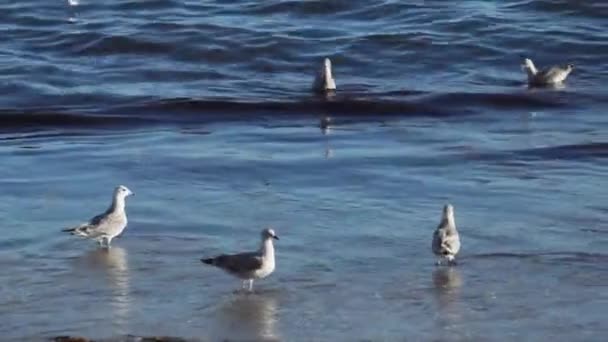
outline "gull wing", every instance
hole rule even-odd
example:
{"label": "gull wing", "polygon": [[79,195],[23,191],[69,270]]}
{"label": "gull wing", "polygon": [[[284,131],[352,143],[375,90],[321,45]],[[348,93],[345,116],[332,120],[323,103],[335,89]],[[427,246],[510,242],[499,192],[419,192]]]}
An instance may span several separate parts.
{"label": "gull wing", "polygon": [[246,253],[233,254],[229,255],[225,254],[213,258],[213,265],[223,269],[229,272],[239,274],[252,272],[261,268],[262,266],[262,258],[260,254],[256,252],[248,252]]}
{"label": "gull wing", "polygon": [[62,230],[67,232],[71,232],[74,234],[83,235],[89,237],[93,237],[105,234],[106,233],[105,229],[109,220],[109,215],[108,210],[102,214],[98,215],[94,217],[88,222],[75,227]]}

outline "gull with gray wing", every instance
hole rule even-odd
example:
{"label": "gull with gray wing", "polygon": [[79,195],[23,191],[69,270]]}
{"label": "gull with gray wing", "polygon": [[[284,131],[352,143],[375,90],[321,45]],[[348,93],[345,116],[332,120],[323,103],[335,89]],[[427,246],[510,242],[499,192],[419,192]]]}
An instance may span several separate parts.
{"label": "gull with gray wing", "polygon": [[456,255],[460,249],[460,241],[458,232],[456,228],[454,217],[454,207],[450,204],[446,204],[443,209],[442,218],[440,223],[434,232],[432,244],[432,250],[435,255],[439,256],[439,260],[437,261],[437,265],[440,265],[442,260],[446,259],[449,264],[453,263]]}
{"label": "gull with gray wing", "polygon": [[128,224],[125,208],[126,197],[134,194],[126,187],[121,185],[115,188],[111,205],[104,213],[96,216],[89,221],[73,228],[64,229],[63,232],[68,232],[74,235],[95,240],[102,246],[109,247],[113,238],[121,234]]}
{"label": "gull with gray wing", "polygon": [[528,84],[531,86],[553,86],[562,84],[570,74],[574,68],[574,64],[560,65],[555,66],[542,70],[538,70],[530,58],[526,58],[521,68],[526,72],[528,79]]}
{"label": "gull with gray wing", "polygon": [[254,252],[247,252],[235,254],[224,254],[209,258],[200,259],[203,263],[217,267],[234,276],[243,280],[243,288],[248,284],[248,290],[252,291],[254,279],[261,279],[270,275],[275,270],[275,255],[274,251],[273,240],[279,240],[273,229],[268,228],[261,231],[261,244],[259,249]]}

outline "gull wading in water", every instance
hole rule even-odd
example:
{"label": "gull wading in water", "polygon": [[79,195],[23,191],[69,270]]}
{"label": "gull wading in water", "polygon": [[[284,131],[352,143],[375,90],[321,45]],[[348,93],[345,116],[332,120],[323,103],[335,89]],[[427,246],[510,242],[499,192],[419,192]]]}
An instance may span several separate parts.
{"label": "gull wading in water", "polygon": [[555,66],[542,70],[537,70],[537,69],[531,59],[525,58],[522,68],[527,74],[529,86],[546,86],[559,85],[563,83],[575,67],[573,64],[569,64],[562,66]]}
{"label": "gull wading in water", "polygon": [[101,246],[110,247],[111,241],[114,237],[120,235],[127,225],[127,218],[125,210],[125,201],[126,197],[134,194],[126,187],[122,185],[115,188],[111,205],[104,213],[94,217],[88,222],[72,228],[64,229],[63,232],[69,232],[73,235],[75,235],[96,240]]}
{"label": "gull wading in water", "polygon": [[248,286],[248,290],[252,291],[254,280],[264,278],[270,275],[275,270],[275,258],[273,240],[279,240],[273,229],[268,228],[261,231],[261,244],[259,249],[254,252],[247,252],[235,254],[224,254],[214,257],[201,259],[202,263],[215,266],[234,276],[243,280],[242,288],[245,288],[246,283]]}
{"label": "gull wading in water", "polygon": [[454,263],[454,259],[460,248],[460,241],[458,232],[456,228],[454,217],[454,207],[450,204],[446,204],[443,209],[442,218],[440,223],[434,232],[433,236],[432,247],[433,253],[440,257],[436,264],[440,266],[442,259],[447,259],[448,264]]}
{"label": "gull wading in water", "polygon": [[313,83],[313,91],[317,93],[321,93],[321,94],[336,90],[336,84],[334,79],[332,75],[332,66],[331,62],[329,58],[325,58],[323,63],[320,68],[317,74]]}

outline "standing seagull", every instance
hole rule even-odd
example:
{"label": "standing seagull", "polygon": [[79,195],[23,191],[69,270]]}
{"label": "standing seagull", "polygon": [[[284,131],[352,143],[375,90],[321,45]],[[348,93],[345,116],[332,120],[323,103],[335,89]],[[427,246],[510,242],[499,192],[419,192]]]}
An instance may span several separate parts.
{"label": "standing seagull", "polygon": [[329,58],[325,58],[323,64],[319,70],[317,74],[313,83],[313,91],[317,93],[326,93],[330,91],[336,91],[336,84],[334,79],[332,75],[332,66],[331,62]]}
{"label": "standing seagull", "polygon": [[127,225],[127,218],[125,210],[125,201],[126,197],[134,194],[126,187],[120,184],[114,191],[112,204],[104,213],[94,217],[88,222],[75,227],[62,230],[65,232],[69,232],[73,235],[75,235],[96,240],[100,246],[110,247],[111,241],[114,237],[120,235]]}
{"label": "standing seagull", "polygon": [[433,235],[432,249],[434,253],[439,256],[439,260],[437,261],[437,265],[441,264],[442,259],[447,259],[448,264],[453,263],[455,255],[459,252],[460,244],[459,235],[456,228],[454,217],[454,207],[450,204],[448,204],[443,207],[442,219]]}
{"label": "standing seagull", "polygon": [[215,266],[225,271],[230,274],[243,280],[242,288],[244,288],[246,283],[248,284],[248,290],[252,291],[254,279],[260,279],[268,276],[275,270],[275,256],[274,252],[273,239],[279,240],[273,229],[268,229],[261,231],[261,245],[258,251],[233,254],[224,254],[211,258],[201,259],[202,263]]}
{"label": "standing seagull", "polygon": [[568,64],[564,66],[554,66],[550,68],[538,71],[531,59],[526,58],[522,67],[526,72],[528,77],[528,82],[530,86],[547,86],[558,85],[565,81],[574,68],[574,64]]}

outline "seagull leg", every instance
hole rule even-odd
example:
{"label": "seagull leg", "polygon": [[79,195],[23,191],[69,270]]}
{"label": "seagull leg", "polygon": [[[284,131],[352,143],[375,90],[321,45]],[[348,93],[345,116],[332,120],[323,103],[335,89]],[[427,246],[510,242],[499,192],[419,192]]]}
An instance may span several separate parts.
{"label": "seagull leg", "polygon": [[248,288],[249,292],[252,292],[253,288],[253,279],[249,279],[248,282]]}
{"label": "seagull leg", "polygon": [[448,255],[447,257],[448,263],[448,265],[455,265],[457,264],[453,255]]}

